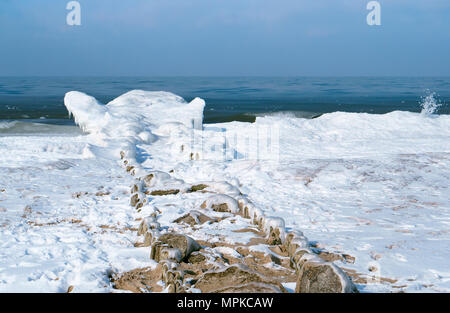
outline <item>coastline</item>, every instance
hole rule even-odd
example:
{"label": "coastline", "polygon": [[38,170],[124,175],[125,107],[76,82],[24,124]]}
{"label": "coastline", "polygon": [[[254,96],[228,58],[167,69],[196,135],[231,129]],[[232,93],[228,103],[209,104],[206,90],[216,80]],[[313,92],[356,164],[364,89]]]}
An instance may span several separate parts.
{"label": "coastline", "polygon": [[[286,233],[302,231],[309,238],[308,247],[312,253],[332,260],[348,274],[361,292],[432,291],[446,290],[445,261],[446,252],[439,248],[448,235],[441,230],[447,219],[444,181],[448,172],[449,153],[441,143],[446,142],[446,116],[428,117],[413,113],[399,112],[379,116],[342,113],[327,114],[313,120],[273,117],[258,118],[255,123],[219,123],[192,130],[188,121],[198,116],[197,111],[187,108],[184,115],[187,126],[168,121],[149,127],[150,134],[134,124],[143,122],[130,114],[117,115],[122,121],[113,120],[106,124],[90,114],[85,125],[81,118],[83,110],[72,108],[81,128],[91,128],[89,135],[64,138],[3,137],[0,146],[12,156],[1,159],[1,166],[8,174],[2,176],[1,211],[3,218],[1,237],[5,245],[0,260],[2,267],[0,290],[26,290],[38,286],[46,291],[65,292],[72,286],[71,292],[124,291],[114,289],[109,277],[119,274],[145,274],[134,270],[159,267],[149,256],[151,248],[143,247],[145,236],[136,233],[144,219],[159,211],[157,220],[164,234],[170,230],[178,234],[188,234],[225,265],[249,261],[251,253],[256,271],[264,271],[266,262],[286,274],[294,274],[284,245],[267,248],[267,232],[252,224],[250,219],[228,212],[216,212],[212,206],[224,207],[220,203],[202,208],[203,202],[214,193],[226,194],[236,199],[243,196],[266,215],[284,218]],[[278,161],[245,159],[244,147],[239,142],[231,143],[237,159],[222,162],[216,149],[191,151],[198,146],[215,147],[223,134],[231,132],[251,134],[252,128],[268,124],[280,126],[282,159]],[[136,183],[135,178],[147,176],[151,172],[159,173],[154,186],[143,188],[150,193],[144,196],[148,201],[139,212],[130,208],[130,187]],[[219,222],[205,222],[201,226],[175,222],[193,210],[199,212]],[[134,178],[123,171],[120,151],[126,152],[127,166],[134,166]],[[277,290],[294,290],[295,275]],[[389,204],[378,201],[383,193],[389,196]],[[428,275],[428,268],[436,270],[442,278]],[[209,186],[195,192],[186,192],[195,185],[198,190],[201,184]],[[413,261],[410,268],[401,269],[405,263],[401,258]],[[354,132],[368,127],[375,128],[371,133]],[[429,213],[426,218],[418,215],[423,209]],[[377,235],[381,229],[386,232],[386,239]],[[193,134],[202,141],[192,143]],[[250,240],[256,240],[257,244],[247,247]],[[23,157],[22,161],[15,160],[17,155]],[[417,187],[428,191],[417,192]]]}

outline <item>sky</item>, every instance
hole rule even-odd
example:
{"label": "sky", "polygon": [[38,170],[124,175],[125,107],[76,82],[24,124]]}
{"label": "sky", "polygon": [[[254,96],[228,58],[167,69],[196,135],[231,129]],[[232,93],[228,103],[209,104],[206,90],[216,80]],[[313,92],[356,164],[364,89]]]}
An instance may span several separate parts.
{"label": "sky", "polygon": [[81,26],[69,26],[66,22],[68,0],[0,0],[0,76],[450,76],[450,0],[379,0],[381,7],[381,26],[369,26],[366,21],[368,0],[130,0],[79,0],[81,7]]}

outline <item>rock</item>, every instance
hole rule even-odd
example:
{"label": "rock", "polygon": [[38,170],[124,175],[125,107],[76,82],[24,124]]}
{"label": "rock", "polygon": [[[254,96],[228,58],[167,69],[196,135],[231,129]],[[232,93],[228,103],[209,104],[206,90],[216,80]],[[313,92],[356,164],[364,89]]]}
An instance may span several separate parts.
{"label": "rock", "polygon": [[356,258],[348,254],[342,254],[343,257],[346,263],[354,264],[356,259]]}
{"label": "rock", "polygon": [[153,174],[149,174],[144,177],[143,178],[143,182],[144,182],[146,186],[151,186],[152,179],[153,179],[155,175]]}
{"label": "rock", "polygon": [[160,250],[159,257],[159,261],[163,260],[167,260],[176,262],[180,262],[183,259],[181,251],[179,249],[175,248],[164,247],[164,248]]}
{"label": "rock", "polygon": [[146,234],[148,231],[153,230],[160,230],[160,222],[159,224],[154,216],[150,216],[143,219],[139,226],[137,234],[138,236]]}
{"label": "rock", "polygon": [[137,209],[141,208],[147,201],[146,197],[145,196],[142,192],[138,192],[134,194],[133,194],[130,199],[130,204],[131,206],[136,208]]}
{"label": "rock", "polygon": [[213,219],[204,214],[200,212],[195,210],[191,210],[189,213],[173,221],[175,223],[183,223],[187,224],[191,226],[196,225],[200,225],[210,221],[213,221]]}
{"label": "rock", "polygon": [[[237,200],[238,202],[238,206],[241,211],[243,214],[244,216],[245,214],[245,207],[248,206],[249,202],[247,198],[243,197],[239,197]],[[248,213],[248,209],[247,207],[247,211]]]}
{"label": "rock", "polygon": [[263,211],[259,208],[252,206],[247,208],[252,209],[249,212],[249,215],[252,220],[252,222],[254,225],[261,226],[261,223],[264,217],[264,215]]}
{"label": "rock", "polygon": [[320,252],[316,252],[320,258],[328,262],[332,262],[340,260],[341,261],[345,261],[344,257],[340,254],[327,251],[318,251]]}
{"label": "rock", "polygon": [[150,253],[150,259],[157,261],[155,262],[160,262],[161,260],[160,256],[161,254],[162,249],[166,248],[170,248],[168,245],[164,244],[160,241],[154,241],[151,246]]}
{"label": "rock", "polygon": [[156,268],[146,268],[136,269],[120,274],[111,274],[111,281],[115,289],[127,290],[134,293],[153,292],[161,292],[162,288],[158,283],[161,279],[161,265],[157,264]]}
{"label": "rock", "polygon": [[154,241],[156,241],[159,236],[159,231],[157,230],[150,230],[146,232],[144,236],[144,241],[142,245],[144,247],[148,247],[152,245]]}
{"label": "rock", "polygon": [[207,257],[199,252],[193,252],[188,258],[188,262],[194,264],[200,263],[206,261]]}
{"label": "rock", "polygon": [[286,235],[285,234],[285,224],[284,219],[283,219],[279,217],[266,217],[264,220],[264,231],[267,235],[268,239],[268,244],[271,245],[281,245],[285,240]]}
{"label": "rock", "polygon": [[[254,292],[258,292],[255,284],[263,284],[259,287],[265,286],[264,290],[268,290],[267,285],[275,287],[277,290],[284,291],[284,288],[279,284],[270,282],[269,279],[241,264],[236,264],[216,271],[209,271],[203,274],[203,276],[196,282],[194,287],[201,290],[203,292],[230,292],[234,291],[251,292],[252,287]],[[247,286],[252,285],[253,287]]]}
{"label": "rock", "polygon": [[170,181],[172,181],[172,177],[168,173],[160,171],[153,171],[147,175],[142,178],[145,187],[153,187],[156,185],[160,185]]}
{"label": "rock", "polygon": [[241,197],[242,194],[238,188],[225,181],[213,181],[215,182],[210,181],[212,182],[208,182],[204,183],[207,184],[209,188],[208,189],[209,191],[213,191],[217,194],[222,194],[234,197]]}
{"label": "rock", "polygon": [[180,281],[175,281],[177,282],[172,282],[168,284],[167,291],[169,293],[184,293],[185,291],[183,286],[182,286]]}
{"label": "rock", "polygon": [[216,290],[215,292],[220,293],[280,293],[287,292],[282,290],[278,287],[277,286],[264,283],[251,283],[247,284],[238,286],[230,286],[220,289]]}
{"label": "rock", "polygon": [[338,267],[334,263],[325,262],[314,256],[307,254],[300,259],[299,263],[303,263],[300,268],[295,292],[298,293],[358,293],[357,289],[348,276]]}
{"label": "rock", "polygon": [[178,189],[171,189],[167,190],[154,190],[150,192],[150,195],[154,196],[158,196],[171,195],[177,194],[181,191]]}
{"label": "rock", "polygon": [[163,274],[162,281],[166,284],[168,284],[174,282],[179,281],[182,283],[184,279],[184,274],[182,271],[171,269],[166,270],[168,271],[163,272]]}
{"label": "rock", "polygon": [[208,185],[202,184],[197,184],[199,185],[195,185],[191,186],[190,190],[188,191],[192,192],[195,192],[200,191],[208,187]]}
{"label": "rock", "polygon": [[289,251],[290,245],[292,241],[296,238],[303,238],[304,236],[303,232],[297,230],[286,233],[286,236],[284,244],[286,250]]}
{"label": "rock", "polygon": [[302,264],[300,262],[305,254],[313,254],[312,250],[311,250],[307,248],[299,248],[291,255],[290,260],[290,265],[297,273]]}
{"label": "rock", "polygon": [[296,232],[291,232],[286,235],[286,239],[284,243],[285,248],[288,252],[289,256],[293,256],[297,250],[297,249],[301,248],[301,249],[310,247],[309,246],[309,242],[307,238],[305,237],[301,231],[294,231]]}
{"label": "rock", "polygon": [[202,247],[193,239],[185,235],[172,233],[166,233],[168,234],[161,235],[158,239],[161,243],[166,245],[170,248],[174,248],[178,249],[181,253],[181,257],[180,261],[188,258],[191,253],[198,250]]}
{"label": "rock", "polygon": [[206,200],[202,203],[201,208],[204,209],[211,209],[218,212],[222,212],[239,213],[239,209],[237,201],[233,198],[229,196],[222,194],[218,194],[220,195],[215,195],[211,196]]}
{"label": "rock", "polygon": [[143,185],[142,181],[138,181],[138,179],[132,186],[130,190],[130,193],[133,194],[140,192],[144,191],[143,190]]}

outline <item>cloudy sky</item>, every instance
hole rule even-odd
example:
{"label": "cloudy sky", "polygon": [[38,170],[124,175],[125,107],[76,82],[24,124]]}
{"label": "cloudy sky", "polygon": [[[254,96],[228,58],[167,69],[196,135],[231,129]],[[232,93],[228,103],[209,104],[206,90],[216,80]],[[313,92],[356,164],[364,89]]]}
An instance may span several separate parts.
{"label": "cloudy sky", "polygon": [[450,76],[450,0],[381,0],[381,26],[368,26],[366,22],[368,0],[126,0],[81,0],[81,26],[70,26],[66,24],[68,0],[0,0],[0,76],[15,75],[23,76],[32,75],[103,75],[170,76],[178,75],[219,76],[239,75],[260,76],[354,76],[362,75],[427,76]]}

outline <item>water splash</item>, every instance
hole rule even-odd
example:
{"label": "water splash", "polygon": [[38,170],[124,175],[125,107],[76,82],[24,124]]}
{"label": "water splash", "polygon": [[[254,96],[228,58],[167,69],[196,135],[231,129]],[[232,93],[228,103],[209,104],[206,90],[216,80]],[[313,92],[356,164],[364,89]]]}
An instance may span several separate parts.
{"label": "water splash", "polygon": [[429,115],[436,114],[438,110],[442,105],[436,98],[436,93],[434,92],[430,92],[427,96],[423,97],[422,97],[420,105],[422,109],[420,114]]}

